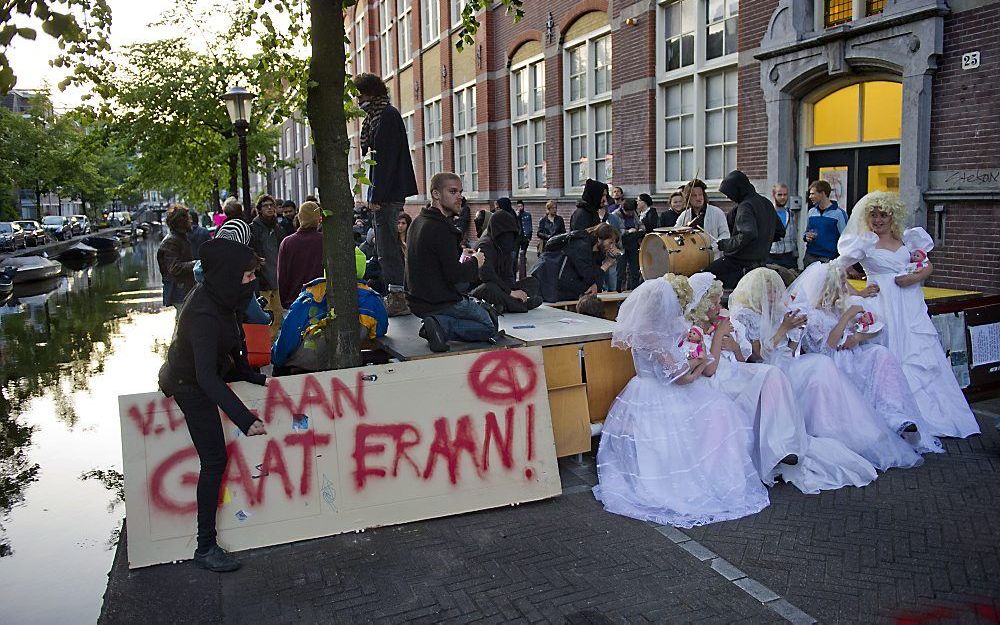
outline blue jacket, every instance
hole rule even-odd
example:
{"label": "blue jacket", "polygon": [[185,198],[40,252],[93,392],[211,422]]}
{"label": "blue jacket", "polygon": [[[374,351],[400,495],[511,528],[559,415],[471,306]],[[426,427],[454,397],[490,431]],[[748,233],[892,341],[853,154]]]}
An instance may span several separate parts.
{"label": "blue jacket", "polygon": [[[272,347],[271,362],[277,366],[283,366],[303,341],[306,335],[321,331],[326,322],[328,310],[326,299],[326,279],[321,277],[307,283],[290,307],[284,319],[277,339]],[[378,293],[362,283],[358,283],[357,289],[360,323],[368,328],[370,339],[386,335],[388,327],[388,315],[381,297]]]}
{"label": "blue jacket", "polygon": [[812,241],[807,241],[806,252],[811,255],[824,258],[836,258],[839,254],[837,248],[839,237],[847,225],[847,214],[834,200],[825,211],[820,211],[818,207],[814,206],[808,212],[807,230],[816,232],[816,238]]}

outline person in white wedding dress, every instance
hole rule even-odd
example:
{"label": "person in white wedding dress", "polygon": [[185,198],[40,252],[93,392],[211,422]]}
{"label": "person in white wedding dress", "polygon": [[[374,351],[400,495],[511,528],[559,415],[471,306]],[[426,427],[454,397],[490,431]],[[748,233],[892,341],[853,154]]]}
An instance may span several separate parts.
{"label": "person in white wedding dress", "polygon": [[911,255],[920,250],[924,257],[933,247],[933,240],[923,228],[918,227],[902,230],[908,215],[897,193],[873,192],[863,197],[854,208],[847,226],[838,244],[839,262],[846,265],[860,262],[867,275],[866,304],[885,325],[877,340],[889,348],[901,364],[909,387],[932,435],[963,438],[980,432],[980,428],[955,378],[928,313],[921,286],[933,271],[932,263],[924,261],[920,267],[911,266]]}
{"label": "person in white wedding dress", "polygon": [[807,433],[805,422],[789,380],[781,370],[768,364],[745,362],[751,351],[746,329],[739,322],[721,315],[722,284],[712,273],[702,272],[691,276],[688,281],[692,289],[692,298],[686,309],[686,320],[703,331],[712,361],[705,370],[713,386],[740,405],[753,424],[755,441],[754,462],[766,485],[773,485],[778,474],[806,494],[839,488],[846,485],[863,486],[876,479],[876,471],[872,464],[835,440],[814,438]]}
{"label": "person in white wedding dress", "polygon": [[736,519],[758,512],[769,505],[769,498],[751,459],[752,429],[736,403],[712,388],[703,374],[707,358],[689,359],[680,345],[688,329],[672,282],[679,288],[688,288],[683,277],[669,276],[644,282],[628,296],[621,308],[612,340],[614,347],[631,350],[636,374],[612,404],[604,425],[597,455],[598,486],[592,491],[607,511],[642,520],[686,528],[720,521]]}
{"label": "person in white wedding dress", "polygon": [[[830,357],[821,353],[802,353],[798,347],[808,316],[798,309],[789,310],[785,303],[785,286],[780,276],[773,270],[761,267],[753,270],[744,276],[730,296],[729,305],[733,319],[744,327],[752,346],[752,353],[767,363],[777,366],[789,377],[810,434],[826,436],[838,440],[849,440],[857,434],[856,421],[873,421],[878,418],[855,385],[842,374]],[[898,415],[900,429],[907,429],[911,424],[913,432],[906,432],[904,438],[920,453],[940,453],[944,451],[940,441],[926,433],[927,428],[914,405],[907,402],[910,411],[889,411],[890,415]]]}
{"label": "person in white wedding dress", "polygon": [[[883,470],[893,467],[907,468],[922,464],[922,458],[903,437],[918,434],[921,414],[914,402],[899,363],[885,347],[872,341],[874,334],[862,332],[856,324],[864,311],[861,306],[853,302],[861,299],[849,295],[844,267],[837,263],[816,263],[805,269],[787,290],[786,305],[806,315],[807,320],[800,344],[803,353],[819,353],[831,357],[842,374],[860,391],[872,412],[865,415],[854,413],[843,417],[852,419],[849,431],[857,438],[847,445]],[[868,414],[874,414],[875,420],[863,419]]]}

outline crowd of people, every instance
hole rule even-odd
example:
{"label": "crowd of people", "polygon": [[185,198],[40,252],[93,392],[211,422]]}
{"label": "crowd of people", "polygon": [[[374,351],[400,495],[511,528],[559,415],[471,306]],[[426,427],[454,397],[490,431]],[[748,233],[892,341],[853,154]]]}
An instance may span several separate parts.
{"label": "crowd of people", "polygon": [[[737,169],[723,179],[717,191],[734,205],[728,212],[710,203],[707,185],[696,178],[673,192],[661,213],[648,193],[628,199],[622,189],[588,178],[567,226],[551,199],[536,226],[523,201],[500,198],[472,218],[459,175],[445,171],[430,178],[426,206],[413,218],[401,208],[417,190],[403,122],[380,78],[366,73],[354,79],[365,116],[361,144],[373,158],[369,198],[356,206],[354,221],[359,337],[363,340],[385,335],[389,316],[413,314],[422,320],[419,333],[433,352],[449,352],[451,341],[500,343],[499,315],[525,313],[547,302],[576,301],[578,313],[602,316],[599,291],[630,291],[619,313],[612,344],[631,351],[636,373],[608,412],[598,451],[598,497],[609,512],[684,527],[746,516],[769,505],[767,488],[782,479],[806,493],[870,484],[882,470],[919,466],[923,454],[944,452],[939,437],[965,437],[980,431],[937,341],[920,288],[933,269],[926,257],[934,243],[922,228],[902,229],[908,216],[896,193],[871,192],[848,215],[830,198],[831,186],[822,180],[810,184],[808,222],[800,239],[786,184],[774,184],[769,201]],[[197,492],[198,544],[194,562],[212,571],[234,571],[240,564],[215,541],[215,512],[227,454],[217,409],[221,408],[248,437],[265,433],[265,427],[225,384],[239,379],[263,385],[266,379],[248,364],[243,323],[264,324],[271,328],[271,358],[276,373],[321,370],[328,360],[322,336],[328,317],[320,204],[313,196],[299,206],[264,194],[249,208],[230,198],[203,226],[192,211],[175,205],[165,217],[169,231],[158,251],[165,305],[178,307],[177,327],[158,381],[163,392],[176,400],[184,414],[201,463]],[[689,277],[671,274],[644,280],[639,260],[641,238],[658,228],[698,228],[709,241],[711,264]],[[860,268],[869,284],[856,291],[846,279]],[[538,258],[529,268],[527,254],[536,231]],[[800,240],[805,246],[798,277]],[[724,310],[724,289],[732,290]]]}

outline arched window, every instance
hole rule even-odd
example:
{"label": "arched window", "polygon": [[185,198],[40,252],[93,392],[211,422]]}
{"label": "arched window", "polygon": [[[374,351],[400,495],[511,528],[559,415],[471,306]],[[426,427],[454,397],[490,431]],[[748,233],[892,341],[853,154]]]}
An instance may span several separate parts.
{"label": "arched window", "polygon": [[877,142],[898,141],[901,134],[902,108],[902,85],[896,82],[884,81],[870,81],[848,86],[826,96],[813,104],[813,122],[812,145],[817,146]]}
{"label": "arched window", "polygon": [[592,12],[581,16],[565,34],[563,67],[564,119],[563,123],[566,155],[565,186],[571,189],[581,189],[587,177],[606,182],[610,180],[612,169],[612,108],[611,95],[612,55],[610,22],[606,13]]}

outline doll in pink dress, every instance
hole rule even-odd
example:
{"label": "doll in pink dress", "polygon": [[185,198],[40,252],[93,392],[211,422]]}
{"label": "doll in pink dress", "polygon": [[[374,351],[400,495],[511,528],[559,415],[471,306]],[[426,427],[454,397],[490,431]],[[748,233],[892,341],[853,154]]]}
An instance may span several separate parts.
{"label": "doll in pink dress", "polygon": [[679,346],[683,348],[689,360],[701,360],[705,358],[707,353],[704,342],[704,335],[702,329],[693,325],[689,330],[685,338]]}

